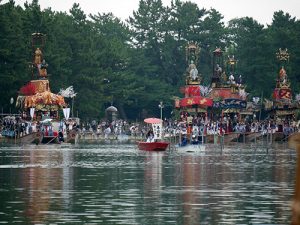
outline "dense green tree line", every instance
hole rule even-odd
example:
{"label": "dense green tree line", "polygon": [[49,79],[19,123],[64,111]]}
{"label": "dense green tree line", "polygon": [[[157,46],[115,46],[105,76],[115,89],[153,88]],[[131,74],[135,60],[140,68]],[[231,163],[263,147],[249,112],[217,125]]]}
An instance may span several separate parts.
{"label": "dense green tree line", "polygon": [[173,97],[181,95],[179,91],[180,86],[184,85],[184,75],[187,65],[185,58],[185,46],[190,41],[198,42],[201,47],[200,59],[198,63],[198,69],[204,77],[204,84],[209,86],[212,64],[212,51],[218,46],[225,50],[225,54],[234,54],[238,60],[238,73],[242,74],[247,85],[247,90],[254,96],[260,96],[263,90],[265,96],[269,97],[275,85],[275,81],[279,65],[275,57],[275,52],[280,48],[289,48],[291,57],[288,69],[288,75],[295,93],[299,92],[300,72],[300,22],[287,13],[280,11],[274,13],[272,24],[265,27],[254,19],[249,17],[234,19],[225,26],[221,13],[213,9],[207,10],[190,1],[171,0],[171,6],[164,6],[160,0],[140,0],[138,10],[133,12],[127,21],[122,21],[110,13],[106,14],[86,15],[77,3],[67,12],[57,12],[50,9],[41,10],[38,0],[27,3],[23,7],[17,6],[12,0],[0,6],[0,105],[6,113],[10,106],[9,99],[17,96],[16,91],[31,78],[30,71],[28,65],[32,58],[32,51],[30,43],[32,32],[40,32],[47,35],[46,44],[44,51],[45,59],[49,65],[48,70],[50,74],[51,89],[55,94],[59,89],[73,85],[77,93],[74,112],[78,111],[80,117],[86,119],[99,118],[103,116],[105,108],[112,104],[118,108],[122,117],[128,119],[141,119],[146,116],[159,116],[158,102],[163,101],[165,105],[164,111],[169,114],[173,107]]}

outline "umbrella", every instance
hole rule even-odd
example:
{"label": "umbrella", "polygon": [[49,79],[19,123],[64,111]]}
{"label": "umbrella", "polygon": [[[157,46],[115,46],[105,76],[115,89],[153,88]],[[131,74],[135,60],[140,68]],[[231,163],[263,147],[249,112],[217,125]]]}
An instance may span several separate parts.
{"label": "umbrella", "polygon": [[158,118],[148,118],[144,119],[145,124],[146,123],[155,124],[162,123],[162,120]]}

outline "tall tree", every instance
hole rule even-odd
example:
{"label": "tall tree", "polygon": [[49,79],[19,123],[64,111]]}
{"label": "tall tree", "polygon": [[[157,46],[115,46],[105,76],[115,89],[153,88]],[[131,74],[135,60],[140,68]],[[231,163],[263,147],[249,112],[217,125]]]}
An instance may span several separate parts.
{"label": "tall tree", "polygon": [[184,2],[180,0],[172,0],[169,12],[169,20],[168,24],[171,35],[182,45],[186,44],[186,42],[191,41],[199,41],[199,35],[203,28],[203,20],[206,13],[206,9],[199,9],[198,5],[189,1],[188,2]]}
{"label": "tall tree", "polygon": [[138,10],[133,12],[133,17],[129,17],[128,21],[133,34],[133,43],[136,48],[142,48],[144,57],[145,57],[144,62],[148,61],[152,65],[152,69],[144,74],[139,75],[155,78],[160,77],[161,61],[161,44],[163,41],[165,31],[163,30],[164,26],[163,26],[167,19],[165,15],[165,9],[162,4],[162,0],[142,0],[139,2],[139,6]]}
{"label": "tall tree", "polygon": [[11,96],[15,99],[17,94],[15,90],[19,90],[25,79],[27,74],[28,70],[26,47],[25,47],[27,43],[24,40],[23,32],[22,31],[23,25],[21,16],[23,12],[22,8],[14,6],[14,1],[10,0],[7,4],[0,5],[0,73],[0,97],[0,104],[4,111],[8,112]]}

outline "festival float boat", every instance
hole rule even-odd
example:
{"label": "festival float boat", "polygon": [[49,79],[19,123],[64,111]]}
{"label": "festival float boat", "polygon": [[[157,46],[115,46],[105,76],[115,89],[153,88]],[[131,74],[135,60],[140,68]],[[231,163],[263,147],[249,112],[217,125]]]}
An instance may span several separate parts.
{"label": "festival float boat", "polygon": [[[227,65],[227,69],[224,71],[223,52],[219,47],[213,53],[213,72],[211,82],[211,87],[201,86],[202,76],[198,74],[197,65],[200,49],[196,43],[189,43],[186,49],[186,58],[188,63],[188,67],[186,73],[186,84],[182,89],[185,96],[181,99],[175,99],[175,108],[179,109],[181,118],[186,120],[187,140],[189,140],[185,142],[196,143],[200,142],[205,143],[220,143],[222,140],[225,143],[238,140],[240,133],[233,132],[232,127],[232,121],[240,119],[240,114],[241,110],[245,109],[247,105],[246,99],[247,95],[245,91],[245,86],[243,85],[241,76],[237,79],[235,79],[235,69],[237,60],[235,60],[234,56],[228,57]],[[202,118],[202,127],[199,127],[199,132],[193,132],[192,121],[195,114],[197,118]],[[193,137],[193,133],[198,133],[198,137],[196,141]],[[226,121],[222,120],[226,114],[227,118],[231,118]],[[223,125],[217,128],[216,121]],[[220,117],[222,121],[218,121]],[[207,132],[212,130],[214,132]]]}
{"label": "festival float boat", "polygon": [[45,60],[43,52],[45,41],[45,35],[40,33],[32,33],[33,62],[30,64],[32,72],[32,79],[20,89],[17,101],[16,106],[20,108],[22,112],[22,119],[28,122],[34,136],[34,140],[31,141],[37,144],[40,143],[48,144],[46,143],[59,143],[63,138],[63,132],[64,126],[59,116],[59,110],[63,110],[66,119],[68,119],[70,111],[66,104],[63,96],[51,92],[50,87],[47,70],[48,65]]}
{"label": "festival float boat", "polygon": [[291,134],[291,132],[286,132],[285,129],[290,129],[290,121],[294,121],[295,119],[296,110],[299,109],[299,105],[297,101],[293,100],[293,96],[292,91],[286,69],[289,58],[290,57],[287,49],[282,49],[280,48],[276,54],[276,57],[279,63],[279,70],[276,81],[276,85],[272,96],[272,100],[265,99],[265,109],[268,113],[271,120],[276,123],[278,128],[276,132],[271,134],[274,141],[278,141],[282,140],[287,136]]}
{"label": "festival float boat", "polygon": [[[218,118],[221,118],[219,130],[218,135],[214,134],[207,135],[207,143],[220,143],[222,136],[224,143],[228,143],[233,141],[237,141],[240,135],[240,132],[233,132],[232,125],[240,120],[240,113],[242,109],[246,108],[247,104],[246,100],[247,94],[245,91],[245,87],[242,81],[241,75],[237,78],[236,69],[236,65],[237,61],[233,56],[229,56],[226,65],[226,69],[224,69],[224,65],[223,52],[220,48],[216,48],[213,53],[213,70],[211,82],[211,91],[209,97],[213,99],[213,105],[210,109],[210,118],[214,121],[218,120]],[[226,121],[223,119],[226,118]]]}
{"label": "festival float boat", "polygon": [[148,131],[147,136],[147,141],[141,141],[137,142],[138,146],[138,148],[141,150],[152,151],[165,151],[169,145],[169,142],[163,141],[162,138],[162,120],[157,118],[147,118],[143,121],[151,125],[151,129]]}
{"label": "festival float boat", "polygon": [[[185,133],[180,133],[180,141],[179,145],[181,146],[192,143],[204,142],[204,125],[199,130],[193,127],[193,116],[196,116],[205,120],[207,119],[207,111],[209,106],[210,108],[213,104],[213,99],[207,96],[209,93],[209,88],[201,85],[202,75],[198,73],[197,65],[199,60],[200,49],[197,43],[189,42],[186,48],[186,59],[188,66],[185,73],[185,86],[181,88],[181,92],[184,94],[184,98],[175,98],[175,108],[179,111],[181,124],[184,126]],[[196,132],[196,137],[192,135]]]}
{"label": "festival float boat", "polygon": [[[215,121],[220,117],[222,126],[219,137],[218,136],[216,141],[216,135],[207,135],[207,142],[220,142],[220,137],[224,137],[224,143],[228,143],[234,141],[238,139],[241,134],[237,132],[233,132],[232,127],[232,122],[236,123],[240,121],[241,115],[241,111],[246,108],[247,104],[246,100],[247,94],[245,91],[245,87],[242,81],[241,74],[237,78],[236,69],[236,65],[237,61],[234,56],[228,56],[228,59],[226,63],[226,69],[223,68],[224,62],[223,56],[223,52],[220,48],[216,48],[213,53],[213,72],[211,82],[211,87],[212,89],[209,96],[213,99],[213,105],[210,112],[210,117]],[[227,120],[223,121],[226,116]]]}

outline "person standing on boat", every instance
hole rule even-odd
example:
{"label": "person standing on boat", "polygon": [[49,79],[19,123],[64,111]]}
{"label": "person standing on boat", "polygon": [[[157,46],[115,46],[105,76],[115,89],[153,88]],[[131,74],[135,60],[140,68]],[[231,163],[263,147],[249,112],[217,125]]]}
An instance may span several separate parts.
{"label": "person standing on boat", "polygon": [[235,79],[232,73],[231,73],[229,77],[229,83],[231,84],[235,84]]}
{"label": "person standing on boat", "polygon": [[48,65],[45,60],[44,58],[40,66],[40,72],[39,72],[41,77],[47,77],[47,69]]}
{"label": "person standing on boat", "polygon": [[50,124],[48,132],[48,136],[54,136],[53,130],[51,125]]}
{"label": "person standing on boat", "polygon": [[147,139],[146,143],[147,142],[154,142],[154,134],[152,129],[150,129],[147,133],[146,137]]}
{"label": "person standing on boat", "polygon": [[64,142],[64,136],[62,131],[60,128],[58,135],[59,142]]}
{"label": "person standing on boat", "polygon": [[242,76],[240,74],[237,80],[237,82],[238,86],[242,86],[242,81],[243,83],[242,78]]}

